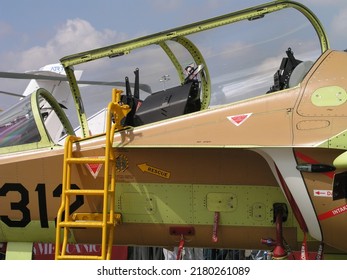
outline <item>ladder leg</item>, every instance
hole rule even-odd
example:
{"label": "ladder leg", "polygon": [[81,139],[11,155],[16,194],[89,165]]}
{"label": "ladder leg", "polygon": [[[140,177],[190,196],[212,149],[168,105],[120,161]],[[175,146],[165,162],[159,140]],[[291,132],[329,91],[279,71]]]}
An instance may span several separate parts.
{"label": "ladder leg", "polygon": [[[58,211],[56,223],[56,234],[55,257],[56,260],[60,254],[64,254],[66,249],[66,243],[68,242],[63,242],[63,246],[61,248],[61,228],[60,223],[62,220],[64,212],[65,211],[64,217],[66,221],[66,205],[69,205],[65,191],[68,186],[70,186],[69,182],[71,181],[70,172],[71,174],[70,166],[66,160],[72,156],[72,150],[73,140],[77,140],[78,138],[74,136],[68,136],[65,143],[64,158],[63,173],[62,192],[61,196],[62,202],[61,200],[61,205]],[[65,227],[63,233],[63,241],[65,241],[67,235]]]}

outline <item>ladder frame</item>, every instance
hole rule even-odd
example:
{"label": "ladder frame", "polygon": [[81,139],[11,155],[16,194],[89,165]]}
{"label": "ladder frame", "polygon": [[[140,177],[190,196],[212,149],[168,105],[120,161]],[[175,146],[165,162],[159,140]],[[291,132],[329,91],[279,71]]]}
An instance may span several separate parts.
{"label": "ladder frame", "polygon": [[[130,110],[129,105],[120,105],[120,98],[121,90],[113,89],[112,94],[112,100],[108,105],[108,110],[106,126],[106,133],[100,136],[104,135],[106,141],[104,158],[95,158],[89,157],[79,158],[73,156],[74,146],[79,146],[80,141],[88,139],[92,137],[81,138],[70,134],[66,139],[64,149],[63,178],[62,187],[61,204],[57,214],[56,235],[55,258],[57,260],[65,259],[100,260],[109,260],[111,257],[114,233],[115,226],[120,223],[121,218],[120,214],[115,213],[115,196],[116,174],[116,158],[113,151],[113,145],[114,135],[116,131],[123,128],[121,121],[127,114]],[[69,236],[69,232],[71,228],[82,227],[89,228],[101,228],[102,232],[101,237],[101,255],[67,255],[66,252]],[[71,189],[71,164],[86,164],[88,163],[104,163],[104,176],[103,189],[77,189]],[[70,213],[70,195],[97,196],[103,196],[102,222],[99,219],[100,215],[93,213],[83,213],[83,215],[74,214]],[[79,216],[88,217],[88,222],[78,219]],[[63,229],[63,235],[60,234]]]}

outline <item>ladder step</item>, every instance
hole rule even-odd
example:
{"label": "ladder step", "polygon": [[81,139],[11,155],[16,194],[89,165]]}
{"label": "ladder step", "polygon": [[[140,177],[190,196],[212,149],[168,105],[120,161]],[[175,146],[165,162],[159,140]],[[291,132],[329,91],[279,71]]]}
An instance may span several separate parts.
{"label": "ladder step", "polygon": [[[102,221],[72,221],[68,222],[61,222],[58,224],[62,227],[77,228],[102,228],[104,225]],[[110,222],[107,222],[106,225],[109,226],[114,226],[114,223]]]}
{"label": "ladder step", "polygon": [[66,163],[86,164],[87,163],[105,163],[105,158],[103,157],[89,157],[75,158],[71,157],[73,158],[68,158],[66,159]]}
{"label": "ladder step", "polygon": [[[70,216],[74,223],[75,222],[91,221],[94,222],[102,222],[103,218],[103,214],[101,213],[74,213]],[[116,226],[122,223],[122,217],[121,213],[114,213],[113,216],[113,220]],[[108,213],[107,216],[107,221],[110,221],[111,217],[110,213]]]}
{"label": "ladder step", "polygon": [[61,255],[57,257],[57,260],[102,260],[104,259],[100,256],[92,255]]}
{"label": "ladder step", "polygon": [[[105,194],[105,190],[101,189],[100,190],[94,189],[71,189],[69,190],[65,190],[65,194],[70,195],[103,195]],[[108,189],[107,193],[111,194],[114,192],[109,190]]]}

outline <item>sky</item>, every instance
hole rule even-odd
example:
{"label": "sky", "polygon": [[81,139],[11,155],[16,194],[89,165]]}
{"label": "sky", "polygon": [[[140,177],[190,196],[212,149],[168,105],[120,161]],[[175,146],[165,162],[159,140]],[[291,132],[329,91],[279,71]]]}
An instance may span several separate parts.
{"label": "sky", "polygon": [[[36,70],[47,64],[58,62],[64,56],[153,33],[163,31],[193,22],[235,11],[240,9],[265,3],[265,1],[255,0],[136,0],[61,0],[57,1],[45,0],[13,0],[1,2],[0,7],[0,71],[9,71],[22,72],[30,70]],[[347,0],[297,0],[312,10],[321,21],[329,37],[331,48],[338,49],[347,49],[347,43]]]}

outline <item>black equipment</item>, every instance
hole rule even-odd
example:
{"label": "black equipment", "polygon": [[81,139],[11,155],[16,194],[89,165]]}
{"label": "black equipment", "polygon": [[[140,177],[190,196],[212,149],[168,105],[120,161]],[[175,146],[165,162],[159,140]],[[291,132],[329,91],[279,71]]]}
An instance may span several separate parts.
{"label": "black equipment", "polygon": [[[131,94],[131,91],[128,77],[125,78],[126,86],[126,95],[122,96],[122,102],[130,106],[131,110],[126,117],[123,125],[128,126],[137,126],[167,119],[189,113],[201,110],[200,93],[200,86],[199,81],[195,79],[196,73],[194,73],[194,78],[185,80],[184,84],[171,88],[153,93],[144,100],[140,100],[139,93],[139,69],[135,69],[135,80],[134,95]],[[196,68],[194,72],[197,70],[201,71],[202,67]]]}

